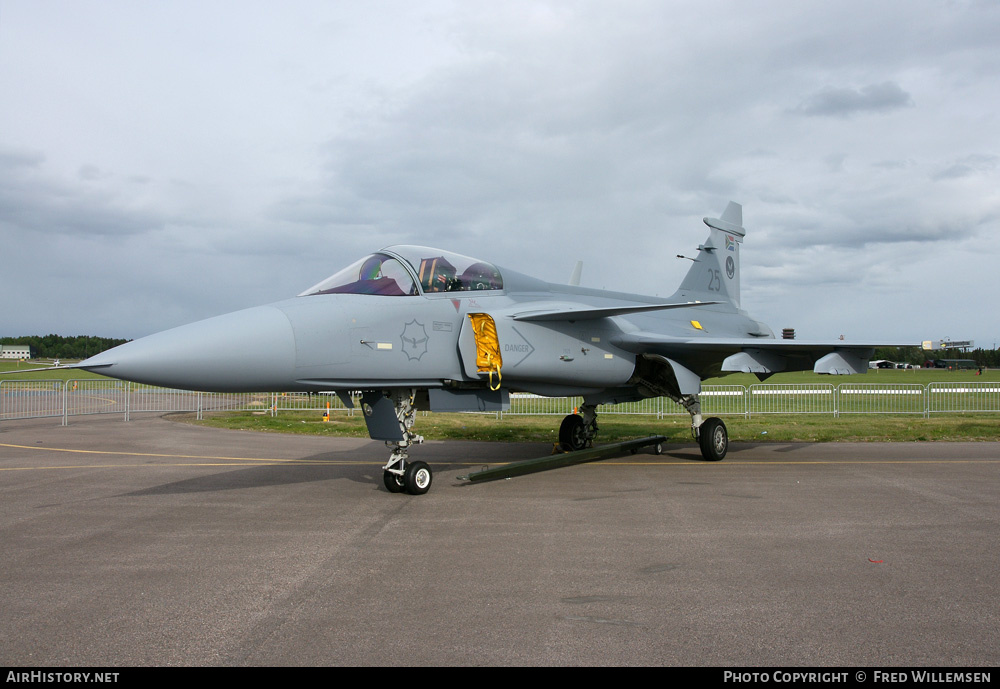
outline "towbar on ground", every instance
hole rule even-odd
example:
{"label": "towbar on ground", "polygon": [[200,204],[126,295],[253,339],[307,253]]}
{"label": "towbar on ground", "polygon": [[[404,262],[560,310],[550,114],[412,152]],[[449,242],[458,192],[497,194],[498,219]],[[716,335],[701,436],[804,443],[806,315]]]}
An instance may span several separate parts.
{"label": "towbar on ground", "polygon": [[657,435],[592,448],[573,452],[567,452],[551,456],[514,462],[497,467],[486,469],[463,476],[458,476],[459,480],[464,480],[475,483],[508,478],[584,463],[596,461],[620,456],[628,452],[634,453],[643,447],[654,446],[659,454],[662,450],[662,444],[668,440],[665,436]]}

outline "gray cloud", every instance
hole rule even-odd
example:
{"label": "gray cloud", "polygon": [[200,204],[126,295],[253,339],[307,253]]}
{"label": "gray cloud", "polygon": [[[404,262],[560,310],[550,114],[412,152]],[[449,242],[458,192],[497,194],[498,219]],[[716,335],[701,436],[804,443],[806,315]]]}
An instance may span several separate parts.
{"label": "gray cloud", "polygon": [[108,175],[100,170],[97,166],[89,164],[84,164],[78,171],[77,175],[80,180],[89,181],[97,181],[108,177]]}
{"label": "gray cloud", "polygon": [[26,151],[0,147],[0,171],[6,170],[23,172],[26,169],[35,169],[41,166],[45,162],[45,157],[40,151]]}
{"label": "gray cloud", "polygon": [[914,106],[913,97],[892,80],[881,83],[865,86],[858,89],[846,88],[828,88],[809,96],[796,107],[794,111],[807,116],[821,116],[848,117],[855,114],[869,112],[884,112]]}
{"label": "gray cloud", "polygon": [[996,170],[1000,159],[996,155],[982,154],[971,154],[933,174],[931,178],[937,181],[958,179],[982,173],[988,173]]}
{"label": "gray cloud", "polygon": [[[44,157],[34,152],[0,154],[0,225],[7,226],[14,235],[27,232],[47,234],[78,235],[124,235],[139,234],[163,228],[164,218],[156,211],[134,206],[116,190],[86,188],[58,180],[44,169]],[[81,169],[80,179],[86,182],[98,180],[101,176],[94,167],[85,164]]]}

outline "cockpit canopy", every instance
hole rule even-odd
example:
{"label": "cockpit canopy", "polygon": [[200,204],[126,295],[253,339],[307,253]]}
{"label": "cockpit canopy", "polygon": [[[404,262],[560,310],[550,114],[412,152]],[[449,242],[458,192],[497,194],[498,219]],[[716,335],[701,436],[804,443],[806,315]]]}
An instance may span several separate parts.
{"label": "cockpit canopy", "polygon": [[458,254],[425,247],[405,245],[390,247],[361,259],[304,292],[298,296],[325,294],[365,294],[389,296],[408,296],[420,293],[460,292],[498,290],[503,289],[503,280],[498,269],[491,264]]}

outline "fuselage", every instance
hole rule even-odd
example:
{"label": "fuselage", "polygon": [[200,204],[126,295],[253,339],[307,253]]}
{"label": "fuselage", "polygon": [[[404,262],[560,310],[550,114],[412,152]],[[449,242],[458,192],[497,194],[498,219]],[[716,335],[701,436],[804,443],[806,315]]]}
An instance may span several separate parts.
{"label": "fuselage", "polygon": [[[583,394],[627,385],[636,368],[636,354],[621,343],[632,334],[647,332],[682,341],[713,335],[746,336],[761,325],[728,304],[698,305],[678,311],[657,311],[602,318],[537,322],[514,317],[540,308],[550,311],[662,304],[663,299],[549,283],[473,259],[422,247],[389,248],[357,263],[295,298],[196,322],[133,341],[84,361],[81,366],[114,377],[171,388],[211,391],[301,391],[455,387],[474,387],[486,384],[488,376],[476,368],[476,341],[469,314],[486,313],[495,321],[500,353],[499,372],[505,388],[549,394]],[[437,271],[446,263],[449,278],[431,275],[431,259]],[[452,265],[469,266],[457,277]]]}

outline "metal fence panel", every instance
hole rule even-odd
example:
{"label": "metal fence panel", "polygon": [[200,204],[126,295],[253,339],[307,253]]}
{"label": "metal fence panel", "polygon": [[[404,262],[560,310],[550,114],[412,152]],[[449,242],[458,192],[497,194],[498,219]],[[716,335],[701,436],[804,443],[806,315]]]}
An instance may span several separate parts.
{"label": "metal fence panel", "polygon": [[664,414],[664,402],[670,402],[662,398],[648,398],[637,401],[614,404],[603,404],[598,407],[598,414],[613,415],[646,415],[660,417]]}
{"label": "metal fence panel", "polygon": [[[583,397],[546,397],[528,393],[512,393],[510,397],[511,401],[510,409],[503,414],[522,415],[566,415],[575,413],[583,403]],[[626,402],[615,404],[601,404],[598,409],[598,414],[644,415],[661,416],[663,412],[663,400],[659,398],[649,398],[632,402]]]}
{"label": "metal fence panel", "polygon": [[[544,397],[527,393],[511,393],[511,409],[503,414],[524,415],[565,415],[574,413],[583,403],[583,397]],[[747,415],[747,391],[743,385],[717,385],[715,386],[703,386],[701,401],[703,414],[720,415]],[[613,404],[601,404],[597,413],[605,415],[646,415],[660,417],[667,415],[684,415],[688,413],[682,406],[666,397],[656,397],[636,401]]]}
{"label": "metal fence panel", "polygon": [[131,384],[130,399],[130,413],[155,412],[197,412],[199,408],[199,401],[202,393],[186,391],[136,384]]}
{"label": "metal fence panel", "polygon": [[[276,411],[324,411],[328,409],[332,412],[345,412],[352,413],[353,410],[347,408],[336,394],[321,393],[315,394],[296,392],[292,393],[278,393],[276,400]],[[358,396],[351,394],[356,408],[360,405]]]}
{"label": "metal fence panel", "polygon": [[0,420],[53,417],[63,416],[63,383],[59,380],[0,380]]}
{"label": "metal fence panel", "polygon": [[243,411],[276,412],[276,395],[272,393],[204,393],[201,402],[201,411]]}
{"label": "metal fence panel", "polygon": [[[710,385],[702,387],[701,400],[702,416],[745,415],[749,414],[748,391],[744,385]],[[681,406],[681,411],[686,413]]]}
{"label": "metal fence panel", "polygon": [[838,386],[838,414],[925,414],[926,407],[924,386],[919,384],[844,383]]}
{"label": "metal fence panel", "polygon": [[67,380],[65,386],[65,405],[64,424],[68,416],[99,414],[121,414],[127,419],[129,400],[129,384],[123,381],[104,379],[80,379],[78,380]]}
{"label": "metal fence panel", "polygon": [[965,383],[931,383],[927,386],[928,412],[934,413],[949,412],[1000,412],[1000,384],[985,382],[967,382]]}
{"label": "metal fence panel", "polygon": [[749,387],[749,399],[748,414],[800,414],[805,413],[836,414],[836,397],[834,385],[828,384],[754,384]]}
{"label": "metal fence panel", "polygon": [[565,415],[573,413],[583,402],[582,397],[544,397],[528,393],[511,393],[510,398],[510,409],[502,413],[506,414],[516,415]]}

